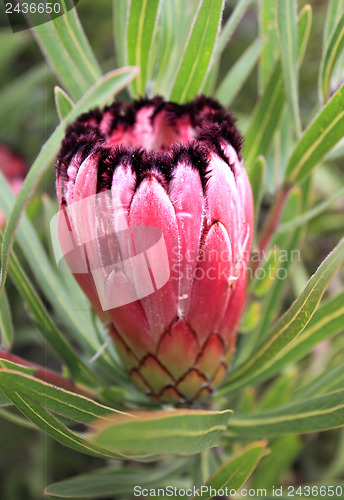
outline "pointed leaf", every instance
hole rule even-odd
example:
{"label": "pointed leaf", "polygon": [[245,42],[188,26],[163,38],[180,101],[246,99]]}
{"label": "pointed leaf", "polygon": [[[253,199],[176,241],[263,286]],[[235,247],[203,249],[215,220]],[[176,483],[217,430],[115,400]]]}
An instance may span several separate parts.
{"label": "pointed leaf", "polygon": [[169,480],[175,474],[185,469],[190,464],[190,459],[179,459],[150,470],[146,469],[130,467],[131,468],[106,467],[99,469],[87,474],[83,474],[48,486],[45,490],[45,494],[51,497],[68,498],[95,499],[112,498],[117,495],[131,494],[139,492],[139,488],[156,488],[161,487],[165,480]]}
{"label": "pointed leaf", "polygon": [[192,498],[212,499],[214,495],[211,493],[211,489],[218,491],[227,489],[231,491],[231,496],[233,496],[232,491],[238,491],[248,479],[259,462],[265,450],[267,444],[264,440],[259,442],[255,442],[245,447],[227,461],[200,489],[199,494]]}
{"label": "pointed leaf", "polygon": [[322,102],[326,102],[330,93],[331,79],[335,66],[340,57],[342,56],[344,47],[344,11],[329,39],[326,45],[324,53],[322,58],[319,76],[319,91]]}
{"label": "pointed leaf", "polygon": [[145,93],[150,64],[152,59],[152,44],[154,39],[159,12],[161,0],[129,0],[128,13],[126,32],[126,64],[140,67],[140,72],[138,76],[132,84],[134,95],[143,97]]}
{"label": "pointed leaf", "polygon": [[32,376],[12,369],[4,368],[0,368],[0,387],[5,393],[7,389],[13,390],[19,396],[21,395],[49,411],[76,421],[89,425],[96,417],[105,422],[108,418],[111,423],[111,415],[119,414],[123,413],[101,404],[89,398],[52,385],[37,379]]}
{"label": "pointed leaf", "polygon": [[297,13],[297,0],[285,0],[282,2],[277,2],[277,22],[280,44],[281,58],[284,80],[284,84],[289,111],[293,121],[297,137],[301,136],[301,124],[299,111],[298,94],[298,63],[297,65],[298,56],[297,52],[298,42]]}
{"label": "pointed leaf", "polygon": [[62,85],[65,87],[74,100],[80,99],[87,90],[98,81],[102,74],[98,63],[94,55],[82,28],[75,8],[70,8],[73,4],[72,0],[61,0],[65,14],[51,20],[49,14],[46,14],[47,23],[32,27],[32,31],[47,60],[50,64]]}
{"label": "pointed leaf", "polygon": [[277,2],[274,0],[260,0],[258,4],[259,37],[267,38],[267,42],[263,48],[259,66],[258,78],[259,90],[259,94],[263,94],[266,87],[267,83],[270,78],[279,54],[279,49],[276,20],[276,10]]}
{"label": "pointed leaf", "polygon": [[202,88],[212,61],[212,57],[221,22],[224,0],[200,0],[199,6],[191,27],[184,51],[183,57],[181,61],[172,84],[170,95],[170,100],[180,103],[186,102],[194,98]]}
{"label": "pointed leaf", "polygon": [[290,469],[302,449],[302,440],[301,436],[293,435],[289,435],[269,441],[269,448],[270,452],[258,466],[254,473],[250,486],[254,491],[262,488],[270,492],[278,485],[281,484],[284,476]]}
{"label": "pointed leaf", "polygon": [[73,107],[74,103],[73,102],[66,92],[62,91],[64,90],[57,86],[56,85],[54,89],[55,97],[55,103],[58,114],[60,121],[61,121],[66,117]]}
{"label": "pointed leaf", "polygon": [[301,139],[294,150],[289,160],[286,171],[286,181],[293,183],[297,183],[303,180],[322,159],[344,136],[344,85],[343,85],[315,118],[305,131]]}
{"label": "pointed leaf", "polygon": [[121,455],[113,453],[105,448],[100,447],[92,443],[81,434],[71,431],[48,411],[24,396],[18,394],[14,391],[4,385],[2,389],[5,394],[24,415],[39,428],[62,444],[83,453],[101,458],[116,459],[124,459]]}
{"label": "pointed leaf", "polygon": [[336,335],[344,330],[344,291],[338,295],[320,306],[315,313],[306,327],[297,338],[276,355],[270,363],[265,366],[264,373],[261,374],[261,379],[266,379],[281,371],[284,367],[289,365],[305,356],[318,344],[323,341]]}
{"label": "pointed leaf", "polygon": [[113,417],[112,424],[95,421],[96,432],[92,435],[95,443],[101,446],[105,446],[113,450],[126,455],[135,456],[143,454],[168,454],[191,455],[218,445],[227,423],[230,411],[216,412],[211,412],[199,410],[169,410],[171,411],[135,412],[129,416],[119,416]]}
{"label": "pointed leaf", "polygon": [[14,332],[10,307],[8,300],[7,295],[4,290],[4,292],[0,299],[0,346],[2,345],[9,349],[12,344],[14,336]]}
{"label": "pointed leaf", "polygon": [[265,412],[237,417],[231,417],[228,426],[228,435],[232,437],[242,436],[249,437],[262,438],[280,436],[286,434],[297,434],[322,431],[344,426],[344,389],[342,389],[323,396],[288,405],[277,409]]}
{"label": "pointed leaf", "polygon": [[129,0],[112,0],[113,10],[113,21],[114,37],[116,52],[116,59],[119,66],[125,66],[126,50],[125,52],[126,35],[127,21]]}
{"label": "pointed leaf", "polygon": [[323,44],[323,49],[325,50],[328,41],[343,11],[344,7],[344,0],[328,0],[328,6],[326,16],[324,31]]}
{"label": "pointed leaf", "polygon": [[[275,66],[267,83],[262,97],[259,101],[255,109],[246,135],[244,152],[246,157],[246,165],[252,164],[256,157],[260,155],[266,156],[271,144],[272,139],[280,121],[285,103],[285,98],[283,84],[283,78],[281,61],[278,61]],[[311,8],[307,4],[300,13],[298,24],[298,64],[301,64],[309,36],[311,24]]]}

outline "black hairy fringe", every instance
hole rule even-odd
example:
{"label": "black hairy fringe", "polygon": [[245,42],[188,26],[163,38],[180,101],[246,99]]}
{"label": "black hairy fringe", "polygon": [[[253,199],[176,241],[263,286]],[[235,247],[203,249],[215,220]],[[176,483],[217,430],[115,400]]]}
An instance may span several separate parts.
{"label": "black hairy fringe", "polygon": [[[115,102],[101,110],[97,108],[79,116],[76,121],[67,127],[66,134],[61,146],[56,165],[57,176],[68,180],[67,170],[72,158],[79,154],[78,162],[79,166],[89,154],[98,154],[98,175],[97,192],[110,189],[113,174],[119,163],[132,169],[136,176],[136,189],[144,179],[153,176],[167,189],[175,168],[181,161],[198,170],[204,191],[211,173],[209,169],[209,152],[213,151],[218,155],[232,168],[228,159],[224,154],[221,145],[221,140],[231,144],[236,151],[240,159],[243,140],[241,135],[235,125],[236,119],[215,100],[205,96],[200,96],[188,104],[179,104],[165,101],[162,97],[158,96],[152,99],[143,98],[126,105],[120,102]],[[152,120],[164,109],[168,125],[174,126],[179,118],[183,116],[188,116],[195,131],[195,139],[187,145],[181,144],[174,144],[169,149],[162,151],[148,151],[141,147],[135,147],[123,145],[112,147],[107,147],[107,138],[118,127],[122,125],[126,131],[135,124],[137,112],[144,107],[153,107]],[[99,128],[100,123],[105,113],[110,113],[110,126],[106,134],[101,134]]]}

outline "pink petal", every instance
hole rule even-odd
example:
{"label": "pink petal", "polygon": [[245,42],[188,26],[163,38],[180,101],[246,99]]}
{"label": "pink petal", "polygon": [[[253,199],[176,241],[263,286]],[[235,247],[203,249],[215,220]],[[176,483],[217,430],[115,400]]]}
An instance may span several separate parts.
{"label": "pink petal", "polygon": [[177,167],[175,171],[169,187],[169,195],[175,209],[180,240],[179,241],[179,253],[173,256],[175,268],[178,269],[179,283],[179,288],[178,311],[179,317],[184,317],[188,307],[193,279],[194,271],[197,266],[197,259],[202,227],[204,204],[203,191],[199,172],[185,163],[181,163]]}
{"label": "pink petal", "polygon": [[244,305],[246,296],[246,267],[241,269],[238,279],[233,284],[234,288],[229,301],[223,318],[221,324],[219,331],[219,335],[222,337],[226,344],[228,346],[233,336],[236,332]]}
{"label": "pink petal", "polygon": [[189,309],[187,313],[186,319],[198,336],[201,345],[212,334],[217,332],[223,318],[231,292],[230,285],[233,269],[231,244],[226,230],[222,223],[218,222],[212,225],[205,239],[204,245],[200,252],[198,266],[195,273]]}
{"label": "pink petal", "polygon": [[[141,183],[133,198],[129,215],[129,221],[130,227],[138,226],[149,227],[155,227],[161,230],[163,234],[166,246],[168,259],[166,263],[162,257],[161,252],[157,251],[154,260],[157,268],[161,268],[164,273],[167,265],[172,270],[174,253],[178,247],[178,227],[174,210],[166,192],[163,187],[154,176]],[[178,282],[171,272],[171,276],[166,284],[151,295],[140,300],[157,341],[162,333],[177,315]],[[142,230],[139,245],[143,248],[148,248],[150,245],[149,237],[145,242],[146,231]],[[152,252],[149,259],[153,260]],[[154,251],[154,247],[150,252]]]}
{"label": "pink petal", "polygon": [[138,301],[130,301],[134,297],[135,299],[135,291],[124,275],[120,272],[116,272],[116,281],[114,285],[114,274],[111,274],[106,284],[105,292],[109,301],[116,300],[119,289],[120,293],[118,299],[120,299],[128,304],[108,310],[108,313],[115,328],[124,341],[133,352],[140,359],[148,353],[154,353],[154,341],[152,333],[141,303]]}
{"label": "pink petal", "polygon": [[238,221],[239,217],[238,210],[238,193],[233,173],[230,167],[219,157],[215,154],[212,154],[209,166],[211,173],[207,186],[207,197],[208,203],[207,220],[208,226],[217,221],[221,222],[227,230],[234,258],[236,258],[238,250],[238,242],[239,234],[238,229],[239,225]]}

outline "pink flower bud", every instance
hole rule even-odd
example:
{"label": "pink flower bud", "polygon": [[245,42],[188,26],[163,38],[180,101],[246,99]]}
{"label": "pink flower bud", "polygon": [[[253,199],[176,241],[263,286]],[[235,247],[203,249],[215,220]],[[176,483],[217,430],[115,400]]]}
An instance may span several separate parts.
{"label": "pink flower bud", "polygon": [[[5,177],[9,183],[14,194],[16,195],[19,191],[27,173],[28,167],[24,159],[20,155],[9,148],[9,147],[2,143],[0,143],[0,170]],[[3,229],[6,224],[6,219],[4,214],[0,211],[0,228]]]}
{"label": "pink flower bud", "polygon": [[[233,117],[216,102],[203,96],[183,106],[159,98],[138,101],[127,107],[117,102],[102,111],[98,109],[83,115],[68,128],[57,163],[57,193],[61,209],[59,237],[68,265],[99,315],[108,325],[123,363],[136,385],[161,402],[173,403],[190,402],[208,395],[223,380],[234,349],[236,333],[245,298],[246,272],[250,253],[253,224],[253,208],[251,188],[240,157],[241,138],[235,126]],[[74,246],[66,241],[73,234]]]}

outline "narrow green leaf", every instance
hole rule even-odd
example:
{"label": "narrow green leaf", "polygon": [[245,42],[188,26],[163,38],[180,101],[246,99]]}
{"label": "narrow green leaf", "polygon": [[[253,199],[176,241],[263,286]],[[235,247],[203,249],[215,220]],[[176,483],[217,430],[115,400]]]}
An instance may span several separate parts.
{"label": "narrow green leaf", "polygon": [[326,45],[324,53],[322,58],[319,75],[319,86],[320,98],[322,102],[326,102],[330,94],[331,78],[336,64],[343,52],[344,46],[344,11],[329,39]]}
{"label": "narrow green leaf", "polygon": [[241,89],[244,83],[247,79],[258,60],[266,40],[257,38],[245,51],[228,72],[226,76],[223,79],[216,92],[215,97],[220,101],[223,106],[228,107]]}
{"label": "narrow green leaf", "polygon": [[[189,465],[191,459],[178,459],[161,466],[153,469],[132,468],[105,467],[90,473],[77,476],[48,486],[45,490],[45,494],[50,497],[92,499],[112,498],[117,495],[131,494],[136,491],[139,492],[138,485],[141,489],[146,488],[155,488],[162,487],[165,482]],[[134,490],[135,485],[137,489]]]}
{"label": "narrow green leaf", "polygon": [[36,369],[33,367],[20,365],[6,359],[0,358],[0,368],[3,369],[14,370],[17,372],[22,373],[28,375],[32,375],[35,373]]}
{"label": "narrow green leaf", "polygon": [[18,371],[2,368],[0,371],[0,386],[2,390],[11,389],[19,396],[21,395],[39,405],[47,410],[57,414],[88,425],[97,418],[103,421],[109,420],[111,423],[111,416],[115,414],[123,413],[106,406],[100,404],[86,397],[49,384],[24,373]]}
{"label": "narrow green leaf", "polygon": [[239,414],[249,414],[253,412],[255,410],[256,406],[256,402],[257,396],[255,388],[251,387],[246,387],[240,394],[240,398],[238,403],[236,406],[236,412]]}
{"label": "narrow green leaf", "polygon": [[49,412],[37,404],[31,401],[24,396],[18,394],[10,388],[3,386],[2,390],[5,394],[22,413],[26,417],[39,428],[62,444],[83,453],[101,458],[114,459],[123,459],[123,457],[108,450],[92,443],[81,435],[70,430]]}
{"label": "narrow green leaf", "polygon": [[170,100],[181,103],[186,102],[194,98],[202,88],[212,61],[212,57],[216,40],[219,32],[223,8],[224,4],[224,0],[200,0],[199,6],[191,27],[187,41],[184,49],[184,53],[171,87]]}
{"label": "narrow green leaf", "polygon": [[14,334],[11,311],[6,292],[5,293],[5,289],[3,294],[0,298],[0,345],[4,346],[9,349],[13,342]]}
{"label": "narrow green leaf", "polygon": [[275,230],[279,233],[282,233],[294,230],[308,222],[320,214],[325,210],[332,204],[344,196],[344,188],[339,190],[332,196],[301,215],[288,222],[282,224]]}
{"label": "narrow green leaf", "polygon": [[257,411],[265,411],[273,409],[288,403],[289,400],[295,387],[297,373],[295,369],[291,369],[285,373],[283,373],[279,376],[270,384],[261,397],[257,406]]}
{"label": "narrow green leaf", "polygon": [[266,379],[274,375],[280,371],[285,367],[305,356],[319,343],[343,331],[344,319],[344,291],[332,299],[327,301],[317,309],[306,327],[296,339],[285,347],[282,351],[278,353],[270,363],[266,365],[264,371],[261,375],[261,379]]}
{"label": "narrow green leaf", "polygon": [[96,58],[78,17],[76,8],[73,0],[61,0],[66,13],[64,15],[53,20],[56,29],[64,45],[73,57],[73,61],[77,61],[79,66],[84,72],[87,77],[92,84],[103,75],[99,64]]}
{"label": "narrow green leaf", "polygon": [[216,491],[223,490],[238,491],[248,479],[259,462],[265,450],[267,444],[264,440],[263,441],[255,442],[245,447],[227,461],[200,489],[199,494],[193,497],[194,498],[212,499],[214,495],[211,490]]}
{"label": "narrow green leaf", "polygon": [[262,95],[270,78],[279,54],[279,48],[276,21],[276,8],[277,2],[274,0],[260,0],[258,5],[259,37],[267,38],[267,42],[262,51],[259,68],[259,76],[258,80],[259,86],[259,93]]}
{"label": "narrow green leaf", "polygon": [[129,9],[128,8],[128,4],[129,0],[112,0],[113,10],[113,21],[114,37],[116,53],[116,59],[119,67],[125,65],[126,52],[125,50],[126,36],[127,18]]}
{"label": "narrow green leaf", "polygon": [[56,129],[42,148],[37,158],[31,168],[16,199],[15,204],[7,223],[4,236],[2,248],[0,292],[2,292],[6,277],[9,257],[14,237],[15,231],[24,208],[33,193],[45,171],[50,167],[58,151],[63,138],[66,126],[80,114],[87,111],[93,107],[100,106],[112,99],[114,95],[127,86],[137,74],[137,69],[134,67],[127,67],[112,71],[103,76],[82,98],[72,109]]}
{"label": "narrow green leaf", "polygon": [[12,402],[6,397],[4,393],[0,390],[0,408],[12,405]]}
{"label": "narrow green leaf", "polygon": [[218,42],[215,47],[214,54],[215,59],[220,56],[233,34],[241,19],[252,0],[239,0],[236,4],[233,11],[228,19],[221,32]]}
{"label": "narrow green leaf", "polygon": [[73,5],[72,0],[61,0],[65,14],[49,21],[50,15],[46,14],[47,23],[32,27],[32,31],[43,53],[50,64],[60,82],[67,90],[74,100],[80,99],[83,95],[91,86],[95,84],[102,74],[98,63],[94,55],[82,28],[75,7],[67,11],[67,6]]}
{"label": "narrow green leaf", "polygon": [[335,391],[344,387],[344,362],[339,362],[336,366],[331,366],[322,372],[317,376],[301,386],[295,393],[294,396],[295,399],[306,399],[325,394],[329,392]]}
{"label": "narrow green leaf", "polygon": [[344,6],[344,0],[328,0],[328,6],[326,15],[326,19],[324,29],[323,46],[323,50],[325,50],[328,41],[335,27],[339,20],[339,19],[343,12]]}
{"label": "narrow green leaf", "polygon": [[273,146],[271,149],[271,155],[273,159],[272,180],[274,184],[273,185],[272,191],[277,190],[283,183],[287,162],[289,158],[291,146],[293,139],[293,131],[288,109],[285,107],[282,113],[280,124],[274,135],[273,142]]}
{"label": "narrow green leaf", "polygon": [[297,183],[303,180],[322,159],[344,136],[344,86],[342,86],[320,112],[315,118],[305,131],[301,139],[294,150],[289,160],[286,171],[286,181],[293,183]]}
{"label": "narrow green leaf", "polygon": [[101,446],[105,446],[117,452],[132,456],[153,454],[168,454],[191,455],[218,445],[227,423],[230,411],[216,412],[211,412],[199,410],[169,410],[171,411],[137,412],[127,417],[117,416],[113,418],[113,423],[95,422],[96,431],[92,436],[95,443]]}
{"label": "narrow green leaf", "polygon": [[284,476],[292,465],[299,453],[302,447],[302,441],[300,436],[294,435],[287,435],[269,441],[269,448],[270,452],[260,463],[255,471],[249,487],[256,491],[262,488],[270,492],[273,488],[280,484]]}
{"label": "narrow green leaf", "polygon": [[198,7],[198,0],[191,0],[187,2],[183,0],[175,0],[171,2],[167,0],[162,0],[161,11],[159,22],[159,27],[157,41],[156,43],[159,48],[159,63],[156,68],[154,87],[155,94],[168,96],[171,84],[184,53],[184,48],[190,28]]}
{"label": "narrow green leaf", "polygon": [[262,379],[265,375],[268,366],[275,361],[275,357],[280,355],[281,351],[300,334],[311,318],[318,304],[330,281],[337,270],[344,263],[344,239],[342,239],[335,248],[322,263],[307,284],[303,292],[270,330],[267,335],[258,346],[254,354],[245,362],[236,369],[229,378],[228,383],[223,386],[219,393],[227,393]]}
{"label": "narrow green leaf", "polygon": [[263,438],[274,437],[289,434],[298,434],[322,431],[344,426],[344,389],[316,398],[314,398],[282,407],[275,410],[249,415],[245,415],[238,417],[231,417],[228,424],[228,435],[232,437],[243,436],[257,438]]}
{"label": "narrow green leaf", "polygon": [[55,99],[55,103],[57,111],[60,121],[62,121],[68,114],[72,109],[74,105],[73,101],[71,99],[65,91],[56,85],[54,89]]}
{"label": "narrow green leaf", "polygon": [[144,96],[146,88],[149,66],[151,62],[152,54],[152,45],[154,38],[160,7],[161,0],[129,0],[128,13],[126,32],[126,43],[125,47],[126,53],[126,64],[140,67],[140,72],[137,78],[133,81],[132,86],[135,96]]}
{"label": "narrow green leaf", "polygon": [[[275,66],[267,83],[262,97],[259,101],[255,109],[246,135],[244,153],[247,165],[252,164],[257,156],[261,155],[266,156],[281,118],[285,104],[285,100],[283,82],[282,66],[279,60]],[[309,36],[311,24],[311,8],[307,4],[300,13],[298,24],[298,64],[301,64]]]}
{"label": "narrow green leaf", "polygon": [[283,0],[285,1],[276,3],[277,17],[277,22],[280,45],[281,59],[284,78],[284,83],[287,101],[290,114],[293,120],[297,137],[301,136],[301,125],[298,98],[298,49],[297,6],[297,0]]}
{"label": "narrow green leaf", "polygon": [[257,223],[263,191],[264,180],[266,173],[266,161],[263,156],[259,156],[254,162],[251,168],[248,168],[247,171],[251,185],[254,203],[255,225],[257,225]]}

